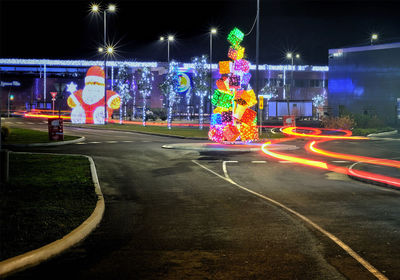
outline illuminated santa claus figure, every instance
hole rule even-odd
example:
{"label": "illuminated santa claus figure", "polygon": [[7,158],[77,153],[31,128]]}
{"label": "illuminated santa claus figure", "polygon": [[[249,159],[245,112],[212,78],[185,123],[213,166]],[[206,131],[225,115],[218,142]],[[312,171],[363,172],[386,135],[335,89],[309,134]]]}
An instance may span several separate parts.
{"label": "illuminated santa claus figure", "polygon": [[[69,106],[72,108],[71,117],[71,123],[104,124],[105,117],[104,119],[105,103],[104,97],[105,79],[105,75],[103,69],[98,66],[92,66],[87,72],[85,79],[85,86],[82,90],[78,90],[74,92],[69,96],[67,101]],[[113,110],[118,109],[121,101],[119,95],[115,92],[107,89],[107,98],[106,102],[107,116],[107,120],[112,114]]]}

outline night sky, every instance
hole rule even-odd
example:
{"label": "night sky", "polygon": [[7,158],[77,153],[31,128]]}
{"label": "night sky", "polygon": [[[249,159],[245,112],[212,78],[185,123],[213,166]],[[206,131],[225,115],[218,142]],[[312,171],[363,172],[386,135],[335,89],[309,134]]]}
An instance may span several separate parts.
{"label": "night sky", "polygon": [[[116,1],[97,1],[104,5],[114,2],[117,6],[117,13],[108,15],[108,41],[116,45],[117,51],[115,59],[121,60],[126,59],[140,61],[167,61],[167,45],[158,41],[161,35],[173,34],[176,39],[171,45],[170,57],[179,61],[189,62],[192,57],[209,53],[209,31],[212,26],[218,28],[218,34],[213,40],[214,50],[213,61],[226,60],[229,45],[226,39],[227,34],[235,25],[245,33],[250,31],[256,15],[256,0],[177,0],[173,1],[137,0],[120,0]],[[328,65],[328,49],[349,46],[356,46],[369,44],[370,33],[377,32],[380,38],[379,43],[400,42],[400,1],[346,1],[320,0],[316,1],[294,0],[260,0],[261,11],[260,22],[260,64],[278,64],[285,63],[285,52],[295,51],[301,54],[300,64],[321,65]],[[1,42],[0,57],[20,58],[79,59],[101,59],[96,50],[103,41],[103,17],[89,14],[90,4],[96,1],[40,1],[0,0],[1,10]],[[251,34],[246,36],[242,44],[246,49],[247,59],[255,63],[255,49],[256,27]]]}

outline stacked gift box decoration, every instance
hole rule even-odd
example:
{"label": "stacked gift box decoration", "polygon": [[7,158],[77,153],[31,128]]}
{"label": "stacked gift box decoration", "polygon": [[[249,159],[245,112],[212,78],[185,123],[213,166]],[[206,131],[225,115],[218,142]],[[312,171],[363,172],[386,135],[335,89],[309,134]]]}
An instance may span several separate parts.
{"label": "stacked gift box decoration", "polygon": [[217,88],[215,90],[211,101],[215,108],[211,117],[211,121],[209,134],[209,139],[216,142],[241,140],[242,141],[252,141],[258,139],[257,122],[256,112],[250,108],[257,104],[257,100],[254,92],[249,84],[251,78],[250,69],[250,63],[243,58],[245,49],[240,44],[243,39],[244,35],[238,28],[234,28],[229,34],[227,39],[231,46],[229,47],[228,56],[231,60],[219,62],[219,71],[221,78],[216,81]]}

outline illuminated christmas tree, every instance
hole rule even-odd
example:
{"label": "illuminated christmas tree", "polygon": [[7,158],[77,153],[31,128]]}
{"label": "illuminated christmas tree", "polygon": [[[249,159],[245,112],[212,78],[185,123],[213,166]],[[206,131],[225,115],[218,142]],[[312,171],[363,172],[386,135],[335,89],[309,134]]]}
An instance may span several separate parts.
{"label": "illuminated christmas tree", "polygon": [[258,139],[257,122],[257,113],[250,108],[257,104],[257,99],[249,83],[251,78],[250,69],[250,63],[243,58],[245,55],[245,49],[240,45],[245,35],[238,28],[234,28],[229,34],[227,39],[231,46],[229,47],[228,56],[231,61],[219,61],[219,71],[222,77],[216,81],[217,88],[214,92],[211,102],[215,107],[210,122],[209,139],[216,142],[241,140],[242,141],[253,141]]}

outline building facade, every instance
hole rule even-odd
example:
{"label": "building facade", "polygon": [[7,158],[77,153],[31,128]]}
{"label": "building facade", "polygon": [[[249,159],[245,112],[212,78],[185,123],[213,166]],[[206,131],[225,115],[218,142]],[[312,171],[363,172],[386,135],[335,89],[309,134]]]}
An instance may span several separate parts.
{"label": "building facade", "polygon": [[372,116],[376,116],[387,124],[392,125],[399,123],[400,117],[400,43],[393,43],[391,44],[385,44],[329,50],[329,71],[328,94],[328,101],[332,114],[336,116],[346,113],[358,114]]}
{"label": "building facade", "polygon": [[[27,111],[38,108],[45,109],[52,109],[51,92],[58,92],[55,106],[55,110],[69,110],[66,101],[69,95],[68,86],[71,82],[76,83],[78,90],[83,88],[85,75],[88,68],[95,65],[104,66],[104,61],[72,60],[22,59],[0,59],[1,87],[1,110],[3,114],[10,107],[12,111]],[[287,114],[287,106],[280,106],[278,110],[278,104],[289,101],[291,107],[306,101],[311,104],[314,97],[319,96],[326,96],[327,83],[329,70],[327,66],[290,65],[259,65],[259,83],[260,95],[275,104],[275,108],[266,106],[264,112],[267,117],[278,117]],[[107,88],[112,90],[117,82],[118,69],[123,66],[127,66],[132,76],[130,83],[131,98],[124,104],[124,108],[132,118],[134,111],[139,112],[144,100],[136,89],[135,74],[136,70],[148,66],[154,74],[153,90],[146,103],[150,109],[164,108],[166,104],[166,99],[159,88],[168,70],[167,63],[151,62],[107,61]],[[191,80],[193,73],[193,65],[189,63],[179,63],[179,69],[182,86],[179,93],[180,99],[175,108],[177,114],[184,115],[188,112],[195,116],[198,112],[199,98],[193,95],[193,86]],[[221,76],[218,71],[218,64],[212,64],[212,91],[216,88],[215,83]],[[250,72],[253,76],[250,83],[252,88],[256,90],[255,65],[251,65]],[[209,113],[210,106],[206,105],[205,112]],[[312,115],[309,111],[303,115],[308,117]],[[8,99],[10,94],[14,96],[13,100]],[[209,104],[208,97],[204,104]]]}

